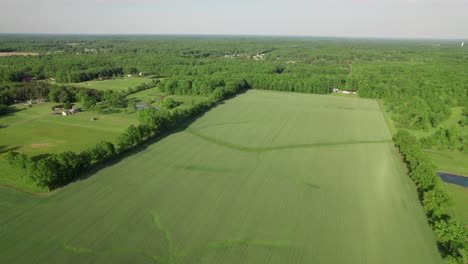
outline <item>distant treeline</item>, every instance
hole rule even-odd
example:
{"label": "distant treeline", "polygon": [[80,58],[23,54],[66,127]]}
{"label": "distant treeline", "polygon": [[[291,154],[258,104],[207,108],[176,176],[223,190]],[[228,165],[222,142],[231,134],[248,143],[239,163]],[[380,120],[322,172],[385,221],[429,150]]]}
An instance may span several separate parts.
{"label": "distant treeline", "polygon": [[360,97],[382,98],[393,114],[393,118],[401,128],[422,129],[437,127],[451,115],[450,107],[465,105],[468,99],[468,52],[451,41],[390,41],[350,40],[310,38],[282,38],[176,37],[151,36],[131,37],[114,37],[98,36],[90,37],[50,36],[44,37],[8,36],[0,40],[0,50],[41,52],[42,56],[16,56],[0,58],[0,83],[19,82],[26,77],[34,77],[39,80],[54,77],[58,83],[71,83],[136,73],[141,73],[169,77],[165,89],[182,94],[209,94],[219,83],[216,79],[223,75],[242,77],[253,89],[260,89],[314,93],[327,93],[330,87],[357,90]]}
{"label": "distant treeline", "polygon": [[447,263],[456,264],[462,264],[467,263],[468,245],[464,227],[449,215],[447,211],[453,204],[451,198],[441,185],[441,181],[436,173],[436,167],[431,161],[423,152],[417,138],[404,131],[399,131],[394,138],[395,142],[401,153],[407,166],[409,175],[416,185],[418,190],[420,200],[426,212],[430,224],[435,232],[439,249]]}

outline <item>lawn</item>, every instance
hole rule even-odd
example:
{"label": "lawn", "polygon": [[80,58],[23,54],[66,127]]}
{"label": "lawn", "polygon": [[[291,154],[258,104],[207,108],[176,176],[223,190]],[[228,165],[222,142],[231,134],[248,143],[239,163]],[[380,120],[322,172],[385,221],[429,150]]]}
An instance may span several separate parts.
{"label": "lawn", "polygon": [[122,78],[107,80],[100,80],[88,81],[80,83],[73,83],[74,86],[82,87],[86,88],[99,90],[103,91],[110,90],[121,91],[125,91],[129,88],[134,88],[139,85],[143,83],[150,83],[153,79],[146,78],[140,77],[133,77],[129,78],[125,77],[126,78]]}
{"label": "lawn", "polygon": [[222,104],[205,114],[185,129],[144,147],[141,151],[49,195],[38,196],[0,187],[0,263],[85,263],[272,263],[383,263],[420,264],[442,263],[435,241],[412,183],[406,175],[376,101],[363,99],[252,90]]}

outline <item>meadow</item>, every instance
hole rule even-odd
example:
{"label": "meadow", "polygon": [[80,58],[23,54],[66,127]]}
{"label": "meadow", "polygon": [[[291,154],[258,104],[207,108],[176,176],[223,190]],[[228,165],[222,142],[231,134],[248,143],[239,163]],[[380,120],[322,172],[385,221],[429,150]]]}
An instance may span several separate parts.
{"label": "meadow", "polygon": [[142,147],[140,151],[48,195],[34,195],[0,187],[0,263],[84,263],[107,263],[120,262],[143,263],[393,263],[423,264],[442,263],[435,241],[414,188],[395,149],[381,111],[376,100],[251,90],[214,108],[182,130]]}
{"label": "meadow", "polygon": [[124,77],[121,78],[104,80],[95,80],[78,83],[71,84],[74,86],[92,89],[104,91],[108,90],[121,91],[125,91],[129,88],[134,88],[139,85],[143,83],[150,83],[153,79],[141,77],[132,77],[130,78]]}

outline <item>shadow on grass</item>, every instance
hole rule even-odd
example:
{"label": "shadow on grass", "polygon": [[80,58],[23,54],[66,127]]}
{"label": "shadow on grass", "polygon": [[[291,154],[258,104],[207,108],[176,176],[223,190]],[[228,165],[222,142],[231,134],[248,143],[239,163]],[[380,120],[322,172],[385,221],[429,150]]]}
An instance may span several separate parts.
{"label": "shadow on grass", "polygon": [[13,151],[17,150],[21,148],[21,146],[10,147],[3,145],[1,145],[0,148],[0,154],[2,154],[6,153],[10,151]]}
{"label": "shadow on grass", "polygon": [[[148,139],[144,141],[140,144],[124,152],[118,154],[109,160],[102,162],[94,164],[88,171],[83,173],[80,177],[69,183],[63,186],[57,187],[60,188],[64,187],[69,184],[80,181],[85,180],[90,177],[102,170],[115,165],[121,161],[129,157],[145,150],[153,144],[158,142],[175,133],[181,132],[188,128],[189,126],[210,111],[214,109],[220,105],[224,105],[224,101],[220,101],[214,106],[210,109],[187,121],[181,124],[180,126],[173,130],[165,133],[157,137],[153,137]],[[236,96],[234,96],[227,98],[230,99]]]}
{"label": "shadow on grass", "polygon": [[40,154],[35,156],[32,156],[31,159],[32,161],[36,162],[42,159],[44,159],[52,155],[53,154],[45,153],[44,154]]}
{"label": "shadow on grass", "polygon": [[[8,106],[0,116],[0,118],[12,116],[17,113],[23,111],[27,109],[26,105],[24,108],[16,108],[9,106]],[[9,125],[0,125],[0,129],[9,127]]]}
{"label": "shadow on grass", "polygon": [[[121,161],[129,157],[145,150],[153,144],[158,142],[175,133],[181,132],[185,130],[189,126],[199,118],[203,116],[206,112],[182,124],[176,129],[157,137],[147,139],[139,145],[136,146],[119,154],[107,161],[102,162],[94,164],[90,170],[86,172],[80,177],[73,181],[74,182],[84,180],[92,176],[105,168],[110,167],[115,165]],[[216,107],[215,105],[212,109]]]}

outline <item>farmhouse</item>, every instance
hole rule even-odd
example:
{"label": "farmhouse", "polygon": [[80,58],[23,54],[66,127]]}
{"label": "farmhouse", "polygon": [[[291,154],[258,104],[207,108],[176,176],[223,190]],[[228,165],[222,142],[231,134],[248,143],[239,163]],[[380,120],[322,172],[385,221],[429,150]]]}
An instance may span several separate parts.
{"label": "farmhouse", "polygon": [[344,90],[342,91],[341,92],[341,93],[346,94],[354,94],[358,93],[354,90]]}
{"label": "farmhouse", "polygon": [[32,100],[28,100],[27,103],[29,105],[35,104],[39,104],[47,102],[47,99],[43,98],[39,98],[39,99]]}
{"label": "farmhouse", "polygon": [[62,116],[66,116],[74,114],[81,112],[81,109],[79,108],[73,108],[71,109],[62,111]]}

